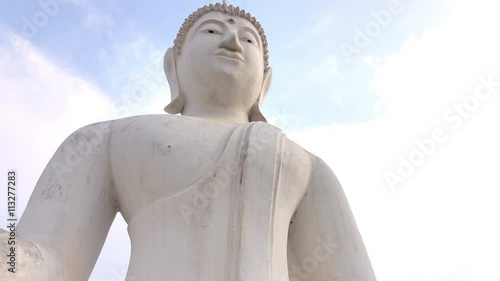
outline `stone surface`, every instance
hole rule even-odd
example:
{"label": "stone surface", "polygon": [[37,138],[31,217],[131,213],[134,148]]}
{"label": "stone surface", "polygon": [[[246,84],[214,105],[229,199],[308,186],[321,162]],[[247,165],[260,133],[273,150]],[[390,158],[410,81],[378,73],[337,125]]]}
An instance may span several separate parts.
{"label": "stone surface", "polygon": [[[278,128],[261,121],[266,120],[258,110],[271,84],[272,70],[265,65],[262,40],[256,27],[244,18],[218,12],[209,12],[200,17],[187,32],[181,54],[169,49],[165,56],[165,69],[172,93],[172,102],[165,110],[183,115],[149,115],[132,117],[89,125],[76,131],[63,142],[45,169],[31,197],[18,228],[18,248],[23,254],[17,280],[87,280],[99,254],[115,215],[120,211],[128,225],[132,248],[127,280],[221,280],[234,281],[359,280],[370,281],[375,279],[364,245],[342,189],[334,174],[324,162],[288,139]],[[2,263],[0,277],[6,276]]]}

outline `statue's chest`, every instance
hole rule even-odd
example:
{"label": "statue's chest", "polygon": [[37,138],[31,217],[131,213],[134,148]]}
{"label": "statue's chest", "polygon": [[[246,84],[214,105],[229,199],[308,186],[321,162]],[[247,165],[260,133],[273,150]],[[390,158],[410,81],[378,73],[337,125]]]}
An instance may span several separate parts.
{"label": "statue's chest", "polygon": [[196,126],[190,127],[185,124],[150,122],[130,125],[124,129],[119,139],[113,142],[111,151],[112,155],[111,160],[113,174],[119,202],[124,213],[132,213],[150,203],[161,198],[168,198],[182,192],[212,170],[217,163],[224,148],[228,137],[234,128],[228,126],[206,127]]}
{"label": "statue's chest", "polygon": [[[116,193],[120,210],[127,221],[139,213],[156,205],[165,208],[174,208],[169,214],[179,213],[177,217],[185,219],[186,210],[200,213],[196,218],[202,225],[206,225],[211,218],[222,217],[233,214],[231,224],[237,225],[245,222],[252,229],[266,228],[270,219],[256,220],[247,216],[262,218],[276,215],[284,222],[288,221],[303,193],[303,179],[308,178],[301,174],[303,167],[297,159],[295,151],[288,151],[287,146],[283,147],[282,137],[275,130],[259,125],[249,127],[226,126],[185,122],[181,123],[173,122],[167,123],[154,119],[147,122],[138,122],[124,126],[114,134],[111,144],[111,163]],[[251,224],[261,222],[261,226]]]}

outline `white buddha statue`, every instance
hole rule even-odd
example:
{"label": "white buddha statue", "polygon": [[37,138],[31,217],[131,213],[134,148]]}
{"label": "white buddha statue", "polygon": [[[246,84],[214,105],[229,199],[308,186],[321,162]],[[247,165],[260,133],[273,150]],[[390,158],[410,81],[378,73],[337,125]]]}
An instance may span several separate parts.
{"label": "white buddha statue", "polygon": [[[271,85],[272,71],[268,65],[267,42],[260,24],[246,12],[224,3],[206,6],[197,10],[183,24],[172,48],[165,55],[164,65],[173,100],[166,108],[167,112],[180,115],[154,115],[138,116],[89,125],[74,132],[55,153],[37,183],[17,230],[17,272],[13,275],[5,269],[6,264],[2,261],[0,280],[83,281],[89,278],[115,216],[119,211],[127,223],[131,244],[131,257],[126,280],[143,281],[293,281],[374,281],[375,277],[366,251],[344,193],[334,174],[324,162],[288,139],[279,129],[266,123],[259,108]],[[60,169],[67,161],[74,163],[69,169]],[[2,231],[1,243],[7,240],[8,232]],[[8,245],[0,244],[3,257]]]}

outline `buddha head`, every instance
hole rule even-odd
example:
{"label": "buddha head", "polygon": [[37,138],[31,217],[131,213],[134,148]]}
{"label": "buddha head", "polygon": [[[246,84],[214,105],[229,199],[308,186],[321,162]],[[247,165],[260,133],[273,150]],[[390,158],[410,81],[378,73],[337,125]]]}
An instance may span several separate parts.
{"label": "buddha head", "polygon": [[250,14],[231,5],[217,3],[202,7],[189,16],[182,25],[172,48],[167,49],[164,59],[164,67],[171,92],[171,103],[165,107],[165,111],[171,114],[197,115],[202,116],[216,113],[229,116],[233,114],[241,114],[247,122],[256,121],[266,121],[260,110],[260,106],[269,89],[272,78],[272,70],[268,65],[268,53],[266,36],[261,26]]}

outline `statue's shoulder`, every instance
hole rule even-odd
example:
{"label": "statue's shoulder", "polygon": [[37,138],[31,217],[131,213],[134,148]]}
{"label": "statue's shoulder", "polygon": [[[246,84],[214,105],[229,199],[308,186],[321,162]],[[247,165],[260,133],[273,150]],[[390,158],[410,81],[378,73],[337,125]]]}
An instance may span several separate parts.
{"label": "statue's shoulder", "polygon": [[147,131],[156,131],[161,130],[163,131],[171,129],[176,131],[186,127],[190,127],[194,124],[190,124],[187,118],[179,115],[157,114],[151,114],[149,115],[141,115],[133,116],[107,121],[110,129],[109,130],[111,136],[122,135],[134,135],[143,133]]}
{"label": "statue's shoulder", "polygon": [[297,180],[301,182],[301,184],[306,184],[310,187],[320,183],[326,183],[332,187],[341,188],[340,184],[335,174],[330,166],[320,157],[308,151],[293,141],[287,138],[283,150],[284,160],[282,164],[285,169],[289,170],[290,174],[300,175]]}
{"label": "statue's shoulder", "polygon": [[284,141],[284,145],[283,149],[284,153],[287,153],[294,156],[294,158],[296,158],[305,164],[309,165],[314,158],[316,158],[316,156],[305,149],[298,144],[294,141],[286,137]]}
{"label": "statue's shoulder", "polygon": [[86,140],[87,139],[92,140],[93,143],[108,143],[110,139],[112,139],[114,135],[121,134],[133,134],[139,132],[140,130],[149,128],[154,129],[163,126],[167,127],[171,125],[179,124],[183,121],[176,115],[157,114],[155,115],[140,115],[105,121],[89,124],[76,130],[66,138],[65,142],[71,142],[78,143]]}
{"label": "statue's shoulder", "polygon": [[314,160],[314,155],[306,150],[298,144],[292,140],[287,137],[283,137],[282,156],[282,167],[284,172],[294,176],[296,178],[296,182],[301,186],[306,185],[310,177],[310,174]]}
{"label": "statue's shoulder", "polygon": [[112,134],[115,131],[121,131],[138,126],[142,127],[147,126],[153,126],[162,125],[167,126],[175,123],[179,123],[180,119],[178,115],[156,114],[151,114],[147,115],[139,115],[127,117],[122,118],[108,121],[110,125]]}
{"label": "statue's shoulder", "polygon": [[312,169],[328,170],[331,171],[331,167],[320,157],[305,149],[291,139],[285,138],[285,143],[283,150],[284,154],[292,161],[298,162],[305,167]]}
{"label": "statue's shoulder", "polygon": [[288,138],[284,132],[280,128],[268,123],[262,122],[255,122],[253,125],[258,138],[260,142],[265,143],[270,143],[275,142],[280,135],[282,140],[281,147],[285,161],[292,162],[299,162],[306,165],[310,163],[311,159],[317,158],[316,156],[303,148],[298,144],[292,140]]}

